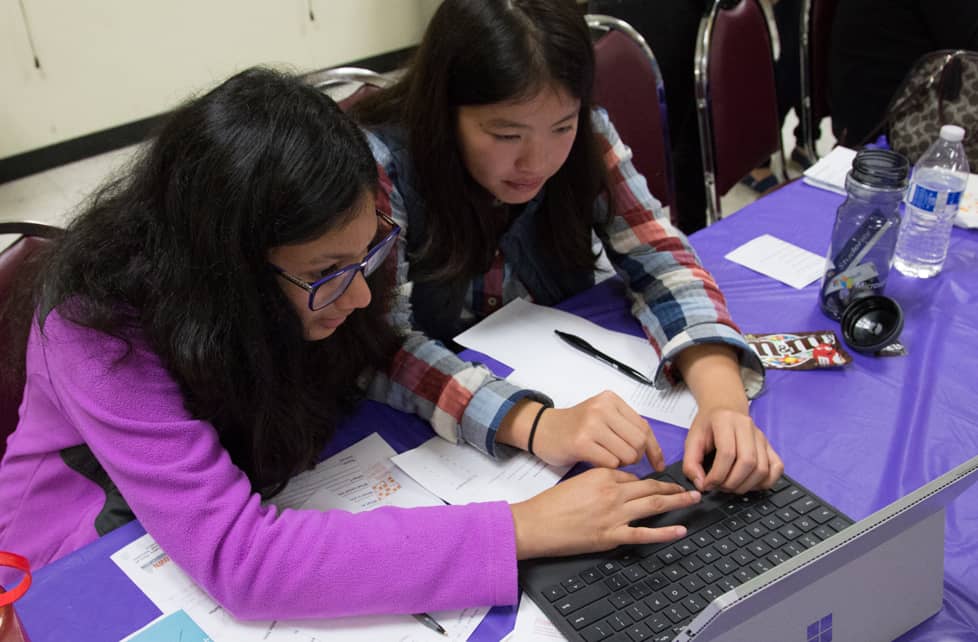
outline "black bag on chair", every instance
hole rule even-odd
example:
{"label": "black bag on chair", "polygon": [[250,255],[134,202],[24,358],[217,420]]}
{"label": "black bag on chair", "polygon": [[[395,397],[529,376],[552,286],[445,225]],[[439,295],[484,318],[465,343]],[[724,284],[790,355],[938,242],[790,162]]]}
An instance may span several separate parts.
{"label": "black bag on chair", "polygon": [[904,155],[914,164],[938,137],[941,126],[947,124],[959,125],[967,131],[964,143],[970,166],[978,169],[978,52],[962,50],[941,50],[926,54],[916,61],[891,100],[881,128],[888,127],[888,139],[892,149]]}

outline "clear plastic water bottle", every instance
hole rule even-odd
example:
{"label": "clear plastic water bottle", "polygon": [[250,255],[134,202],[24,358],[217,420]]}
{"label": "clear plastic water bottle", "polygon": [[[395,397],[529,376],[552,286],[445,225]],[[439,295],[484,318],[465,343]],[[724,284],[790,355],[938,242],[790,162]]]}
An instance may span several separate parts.
{"label": "clear plastic water bottle", "polygon": [[906,189],[909,164],[907,158],[893,151],[878,149],[864,149],[857,153],[846,179],[847,198],[837,210],[819,296],[820,307],[828,317],[839,320],[850,302],[863,297],[882,294],[892,263],[900,220],[899,208]]}
{"label": "clear plastic water bottle", "polygon": [[893,265],[903,275],[924,278],[935,276],[940,272],[946,259],[952,227],[969,174],[968,159],[962,143],[965,131],[957,125],[943,125],[939,137],[921,157],[914,168],[906,199],[905,213],[900,227]]}

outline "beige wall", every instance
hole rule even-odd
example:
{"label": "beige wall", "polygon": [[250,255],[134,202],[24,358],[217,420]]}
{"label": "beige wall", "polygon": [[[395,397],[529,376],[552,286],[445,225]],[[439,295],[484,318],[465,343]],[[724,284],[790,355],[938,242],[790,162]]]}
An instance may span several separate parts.
{"label": "beige wall", "polygon": [[[416,44],[439,0],[0,0],[0,159],[165,112],[188,95],[206,88],[236,71],[260,63],[308,71],[360,59]],[[28,34],[28,25],[42,68],[34,66]],[[20,4],[28,15],[25,23]]]}

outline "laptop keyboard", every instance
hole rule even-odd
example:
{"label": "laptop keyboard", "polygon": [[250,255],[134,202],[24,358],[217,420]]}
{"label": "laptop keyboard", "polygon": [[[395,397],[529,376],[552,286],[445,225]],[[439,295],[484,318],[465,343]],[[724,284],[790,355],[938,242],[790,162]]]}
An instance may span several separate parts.
{"label": "laptop keyboard", "polygon": [[[595,565],[543,589],[542,597],[553,608],[543,608],[550,618],[565,620],[557,626],[571,639],[617,642],[670,641],[713,599],[804,551],[852,524],[851,520],[784,476],[770,490],[749,493],[741,496],[710,492],[703,499],[711,508],[693,515],[692,522],[686,521],[687,535],[677,542],[617,548]],[[652,478],[675,481],[659,473]]]}

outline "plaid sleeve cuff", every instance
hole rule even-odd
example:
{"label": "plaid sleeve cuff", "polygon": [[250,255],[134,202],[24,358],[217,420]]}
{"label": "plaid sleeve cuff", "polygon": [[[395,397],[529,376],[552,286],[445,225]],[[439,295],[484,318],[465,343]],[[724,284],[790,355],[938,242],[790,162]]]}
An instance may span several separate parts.
{"label": "plaid sleeve cuff", "polygon": [[535,400],[548,406],[553,406],[553,401],[545,395],[536,391],[520,388],[507,381],[500,379],[494,379],[481,386],[471,399],[466,408],[461,421],[461,436],[463,440],[493,458],[512,454],[516,450],[509,446],[495,443],[497,431],[503,419],[520,400],[527,399]]}
{"label": "plaid sleeve cuff", "polygon": [[692,326],[672,338],[663,348],[661,360],[654,376],[656,388],[664,388],[682,381],[679,372],[675,365],[675,361],[680,352],[693,345],[708,343],[721,343],[736,348],[738,352],[741,377],[747,397],[752,400],[763,391],[765,379],[765,370],[759,358],[749,346],[739,332],[727,325],[714,323],[705,323]]}

